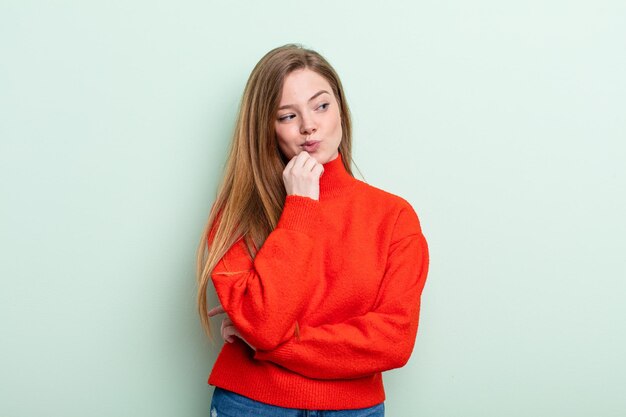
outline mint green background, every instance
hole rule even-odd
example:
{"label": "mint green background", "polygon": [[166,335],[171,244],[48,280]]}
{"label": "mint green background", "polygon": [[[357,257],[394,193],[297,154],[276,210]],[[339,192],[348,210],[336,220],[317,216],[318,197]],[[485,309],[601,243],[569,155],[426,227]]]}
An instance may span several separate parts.
{"label": "mint green background", "polygon": [[626,168],[626,3],[619,1],[497,1],[377,2],[51,1],[4,0],[0,5],[0,224],[0,331],[0,415],[9,417],[208,416],[211,388],[205,384],[216,354],[203,336],[195,312],[194,252],[220,176],[243,85],[256,62],[271,48],[297,41],[324,54],[340,73],[354,117],[354,160],[368,183],[407,198],[417,211],[430,246],[431,263],[416,346],[407,366],[385,373],[387,416],[404,416],[622,416],[626,413],[625,258]]}

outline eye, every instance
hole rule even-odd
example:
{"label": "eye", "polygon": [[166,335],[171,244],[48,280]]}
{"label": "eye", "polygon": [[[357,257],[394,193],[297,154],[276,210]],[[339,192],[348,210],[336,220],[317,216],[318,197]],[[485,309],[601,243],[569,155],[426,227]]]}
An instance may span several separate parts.
{"label": "eye", "polygon": [[290,115],[286,115],[279,118],[279,121],[291,120],[287,118],[291,117],[294,117],[294,115],[292,114],[288,114]]}
{"label": "eye", "polygon": [[327,106],[322,110],[324,110],[331,104],[329,103],[324,103],[319,106],[321,108],[323,106]]}

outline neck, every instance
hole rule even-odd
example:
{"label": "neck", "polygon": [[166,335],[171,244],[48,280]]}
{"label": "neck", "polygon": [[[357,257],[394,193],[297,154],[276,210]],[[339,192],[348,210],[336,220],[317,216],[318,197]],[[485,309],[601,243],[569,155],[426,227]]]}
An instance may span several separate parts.
{"label": "neck", "polygon": [[350,187],[355,184],[357,180],[347,171],[343,163],[343,158],[340,152],[338,156],[334,159],[323,164],[324,171],[319,180],[320,196],[320,200],[335,197],[340,195]]}

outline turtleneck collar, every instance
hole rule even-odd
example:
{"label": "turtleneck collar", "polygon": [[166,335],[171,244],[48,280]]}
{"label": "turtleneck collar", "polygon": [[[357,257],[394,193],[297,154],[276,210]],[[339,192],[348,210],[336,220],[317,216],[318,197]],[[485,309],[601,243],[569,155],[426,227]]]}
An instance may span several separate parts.
{"label": "turtleneck collar", "polygon": [[346,170],[345,165],[344,167],[341,151],[336,158],[324,164],[323,163],[324,171],[320,178],[319,182],[320,200],[334,197],[339,195],[358,181]]}

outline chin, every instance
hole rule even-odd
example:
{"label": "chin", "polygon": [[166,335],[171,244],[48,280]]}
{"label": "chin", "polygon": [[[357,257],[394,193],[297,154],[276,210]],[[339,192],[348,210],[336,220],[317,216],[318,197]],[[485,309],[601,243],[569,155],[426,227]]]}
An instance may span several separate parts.
{"label": "chin", "polygon": [[318,162],[319,163],[323,165],[329,162],[330,157],[331,156],[325,153],[321,153],[323,154],[316,154],[312,155]]}

